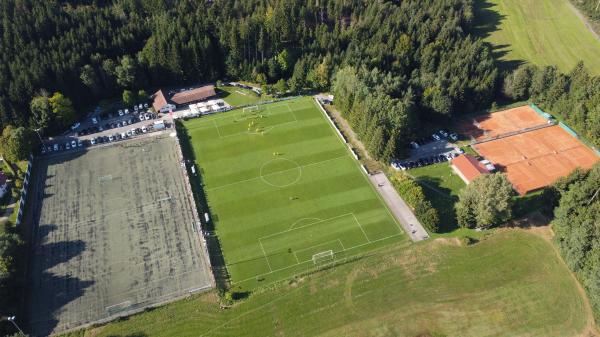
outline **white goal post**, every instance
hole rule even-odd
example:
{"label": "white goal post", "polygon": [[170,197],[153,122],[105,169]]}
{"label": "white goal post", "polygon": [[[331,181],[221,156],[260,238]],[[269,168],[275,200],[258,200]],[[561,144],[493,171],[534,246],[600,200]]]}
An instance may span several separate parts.
{"label": "white goal post", "polygon": [[243,112],[244,114],[247,113],[258,112],[260,109],[258,105],[253,105],[255,106],[250,106],[243,108]]}
{"label": "white goal post", "polygon": [[313,255],[312,258],[313,263],[316,264],[333,261],[334,259],[334,254],[333,250],[329,250],[321,252],[320,252]]}

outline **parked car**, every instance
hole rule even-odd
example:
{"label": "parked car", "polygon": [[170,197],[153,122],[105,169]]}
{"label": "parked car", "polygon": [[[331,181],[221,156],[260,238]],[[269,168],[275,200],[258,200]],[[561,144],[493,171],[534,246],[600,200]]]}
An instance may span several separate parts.
{"label": "parked car", "polygon": [[145,133],[148,131],[146,126],[143,126],[142,128],[142,132]]}
{"label": "parked car", "polygon": [[66,150],[70,150],[70,144],[68,141],[65,145]]}
{"label": "parked car", "polygon": [[74,139],[72,142],[71,140],[71,146],[73,149],[77,147],[77,143]]}
{"label": "parked car", "polygon": [[75,124],[71,126],[71,130],[75,130],[80,127],[81,123],[78,122],[76,123]]}
{"label": "parked car", "polygon": [[139,116],[139,120],[142,121],[146,120],[145,119],[145,118],[144,114],[140,114]]}
{"label": "parked car", "polygon": [[123,110],[119,110],[118,114],[120,115],[118,116],[123,116],[124,115],[124,111]]}
{"label": "parked car", "polygon": [[414,149],[415,149],[419,148],[419,144],[413,141],[410,142],[410,147]]}
{"label": "parked car", "polygon": [[59,149],[59,145],[58,144],[54,144],[53,149],[55,150],[53,151],[58,151]]}
{"label": "parked car", "polygon": [[458,135],[455,133],[450,133],[449,136],[451,140],[456,141],[458,140]]}
{"label": "parked car", "polygon": [[97,144],[96,143],[96,139],[95,138],[91,138],[90,140],[90,144],[93,145]]}
{"label": "parked car", "polygon": [[439,130],[438,132],[441,136],[446,137],[448,137],[448,132],[442,129],[443,130]]}
{"label": "parked car", "polygon": [[92,118],[92,122],[95,126],[95,124],[98,124],[98,119],[95,117]]}
{"label": "parked car", "polygon": [[98,132],[100,132],[104,130],[100,125],[98,128]]}
{"label": "parked car", "polygon": [[109,135],[108,138],[108,140],[112,142],[113,140],[114,142],[114,138],[113,135]]}
{"label": "parked car", "polygon": [[79,147],[83,147],[84,143],[82,140],[78,140],[77,142],[77,146]]}
{"label": "parked car", "polygon": [[436,133],[435,132],[432,136],[432,138],[436,141],[442,140],[441,139],[441,137]]}
{"label": "parked car", "polygon": [[125,114],[129,114],[130,113],[128,109],[124,109],[124,112]]}
{"label": "parked car", "polygon": [[148,103],[144,103],[143,106],[145,109],[148,109],[149,105],[148,107]]}

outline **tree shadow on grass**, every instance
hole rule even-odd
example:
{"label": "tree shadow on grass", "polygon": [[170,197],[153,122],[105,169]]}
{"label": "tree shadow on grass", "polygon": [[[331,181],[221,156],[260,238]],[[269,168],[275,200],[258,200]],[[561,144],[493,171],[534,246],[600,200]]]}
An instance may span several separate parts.
{"label": "tree shadow on grass", "polygon": [[458,229],[458,225],[455,214],[454,205],[458,200],[458,197],[451,195],[452,191],[445,187],[441,186],[441,179],[436,177],[425,176],[417,178],[417,182],[422,186],[425,196],[431,203],[434,208],[438,211],[439,219],[438,233],[447,233]]}
{"label": "tree shadow on grass", "polygon": [[217,287],[221,289],[227,289],[229,284],[229,277],[219,238],[215,234],[215,221],[218,221],[218,215],[211,212],[207,200],[204,190],[204,186],[202,177],[203,169],[199,167],[195,175],[190,171],[189,166],[194,164],[196,157],[191,143],[191,139],[186,129],[181,122],[177,121],[176,125],[179,141],[184,158],[192,162],[185,166],[188,168],[188,175],[194,198],[199,215],[202,219],[204,213],[209,214],[210,221],[203,220],[203,230],[209,235],[205,235],[207,248],[209,252],[209,257],[213,273]]}
{"label": "tree shadow on grass", "polygon": [[[500,23],[507,17],[504,15],[499,13],[494,7],[495,5],[489,0],[474,0],[474,19],[472,31],[473,35],[482,39],[490,37],[492,33],[500,29]],[[486,41],[486,43],[492,51],[495,60],[500,71],[511,72],[525,62],[522,60],[503,60],[502,58],[510,52],[512,46],[507,44],[499,45],[494,45]]]}

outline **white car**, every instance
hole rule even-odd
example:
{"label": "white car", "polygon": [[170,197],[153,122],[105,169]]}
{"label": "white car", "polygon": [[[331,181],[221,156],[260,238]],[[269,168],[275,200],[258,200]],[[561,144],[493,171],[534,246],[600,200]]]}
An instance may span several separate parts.
{"label": "white car", "polygon": [[96,117],[93,117],[92,120],[92,122],[94,125],[99,123],[98,122],[98,121]]}
{"label": "white car", "polygon": [[77,143],[74,139],[71,143],[71,147],[74,149],[77,148]]}
{"label": "white car", "polygon": [[77,146],[79,147],[83,147],[83,145],[84,145],[82,140],[78,140],[77,142]]}
{"label": "white car", "polygon": [[458,135],[455,133],[450,133],[449,136],[453,141],[457,141],[458,139]]}
{"label": "white car", "polygon": [[144,103],[143,107],[146,109],[148,109],[149,106],[148,103]]}
{"label": "white car", "polygon": [[444,137],[448,137],[448,133],[447,132],[443,130],[439,130],[438,133]]}
{"label": "white car", "polygon": [[90,141],[91,145],[95,145],[96,143],[96,139],[95,138],[91,138]]}
{"label": "white car", "polygon": [[123,110],[119,110],[118,114],[120,115],[118,116],[123,116],[124,115],[124,111]]}
{"label": "white car", "polygon": [[126,126],[127,124],[127,120],[123,120],[122,122],[122,126]]}
{"label": "white car", "polygon": [[411,148],[415,149],[419,148],[419,144],[413,141],[411,141],[410,144]]}
{"label": "white car", "polygon": [[71,126],[71,130],[75,130],[82,124],[78,122],[77,123]]}
{"label": "white car", "polygon": [[65,145],[66,150],[70,150],[70,143],[67,142]]}
{"label": "white car", "polygon": [[53,149],[55,150],[53,151],[58,151],[59,149],[59,145],[58,144],[54,144]]}
{"label": "white car", "polygon": [[136,105],[134,105],[133,109],[136,113],[138,110],[138,106]]}
{"label": "white car", "polygon": [[437,141],[439,141],[441,139],[439,135],[436,133],[435,132],[432,136],[433,139]]}
{"label": "white car", "polygon": [[139,117],[140,121],[144,121],[145,119],[145,118],[144,114],[140,114]]}
{"label": "white car", "polygon": [[142,127],[142,132],[145,133],[148,131],[147,127],[145,126]]}
{"label": "white car", "polygon": [[121,138],[125,139],[126,138],[129,136],[124,132],[122,133],[121,134]]}
{"label": "white car", "polygon": [[124,112],[125,114],[129,114],[129,110],[127,109],[125,109]]}

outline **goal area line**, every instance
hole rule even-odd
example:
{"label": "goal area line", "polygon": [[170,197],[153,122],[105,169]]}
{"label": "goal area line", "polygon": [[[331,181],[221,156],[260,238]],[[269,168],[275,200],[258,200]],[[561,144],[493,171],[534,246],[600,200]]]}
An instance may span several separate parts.
{"label": "goal area line", "polygon": [[[282,272],[289,269],[296,268],[302,265],[306,264],[310,262],[312,265],[312,259],[307,261],[294,264],[281,268],[269,271],[270,272],[255,275],[235,282],[231,282],[231,285],[236,285],[240,284],[279,272]],[[344,253],[369,245],[372,245],[382,241],[405,235],[402,233],[398,233],[385,237],[381,238],[362,244],[351,247],[344,250]],[[301,273],[294,273],[296,274],[289,275],[273,281],[269,283],[269,284],[294,277],[296,275]],[[355,255],[344,256],[344,258],[338,261],[341,261],[362,255],[360,253]]]}

